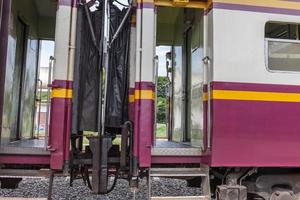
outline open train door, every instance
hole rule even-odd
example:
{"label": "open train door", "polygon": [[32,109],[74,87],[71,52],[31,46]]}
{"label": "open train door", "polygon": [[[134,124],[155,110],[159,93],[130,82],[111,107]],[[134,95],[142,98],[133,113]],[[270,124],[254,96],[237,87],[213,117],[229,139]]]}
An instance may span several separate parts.
{"label": "open train door", "polygon": [[[206,147],[205,143],[206,121],[206,108],[207,104],[206,99],[206,81],[205,66],[203,62],[205,55],[205,44],[204,40],[205,30],[205,18],[204,9],[158,6],[156,20],[156,54],[159,61],[156,66],[157,76],[156,86],[157,90],[157,95],[156,121],[157,125],[155,141],[152,151],[152,162],[158,163],[162,156],[165,163],[167,156],[170,160],[176,157],[178,161],[183,160],[187,157],[194,159],[193,162],[198,163]],[[164,124],[167,124],[163,134],[161,130]],[[167,101],[166,108],[159,106]],[[168,117],[163,118],[166,111],[168,112]]]}
{"label": "open train door", "polygon": [[[75,38],[71,30],[76,24],[76,7],[72,0],[68,1],[60,1],[44,0],[36,1],[0,0],[0,32],[1,36],[0,47],[0,140],[0,164],[8,168],[12,168],[17,164],[21,168],[24,166],[36,166],[58,170],[62,170],[68,159],[70,147],[69,148],[71,116],[72,82],[73,77],[72,62],[74,48],[70,48],[74,42]],[[43,51],[43,41],[51,42],[55,48],[55,54],[50,54],[45,57],[40,53]],[[41,81],[42,74],[46,77],[46,80]],[[49,86],[49,91],[47,78],[51,80]],[[44,48],[49,50],[49,46]]]}
{"label": "open train door", "polygon": [[[188,185],[193,186],[201,187],[202,194],[196,199],[210,199],[209,176],[209,168],[203,164],[202,160],[206,152],[206,131],[207,115],[206,111],[207,103],[206,91],[207,85],[206,69],[205,49],[206,19],[205,10],[207,5],[205,2],[191,1],[183,6],[172,3],[168,6],[160,4],[160,0],[155,2],[156,7],[151,16],[148,8],[147,13],[148,15],[142,18],[150,17],[154,18],[156,27],[154,40],[156,53],[155,58],[159,60],[154,65],[156,73],[156,110],[156,127],[155,140],[151,150],[151,163],[149,171],[149,196],[152,198],[167,199],[172,197],[159,197],[151,193],[151,181],[155,181],[155,177],[177,177],[175,176],[187,177]],[[148,24],[141,29],[147,33],[150,32]],[[186,196],[175,198],[182,199],[190,199],[191,197]],[[142,55],[142,61],[147,59],[148,55]],[[148,46],[141,46],[144,53],[146,48],[151,48]],[[142,38],[150,38],[147,34],[143,35],[142,31]],[[142,78],[146,77],[150,80],[150,76],[145,74]],[[140,159],[140,163],[144,164],[142,159]],[[143,65],[142,70],[146,71]],[[164,116],[167,110],[167,117]],[[190,3],[195,3],[193,7]]]}

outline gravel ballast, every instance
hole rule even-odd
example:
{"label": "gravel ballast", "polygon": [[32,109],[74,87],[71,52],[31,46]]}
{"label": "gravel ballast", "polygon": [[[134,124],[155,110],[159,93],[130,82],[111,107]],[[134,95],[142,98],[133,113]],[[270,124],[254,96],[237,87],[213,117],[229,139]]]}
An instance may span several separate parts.
{"label": "gravel ballast", "polygon": [[[133,194],[130,190],[127,180],[118,180],[117,184],[114,190],[110,193],[106,195],[96,195],[92,194],[88,187],[84,185],[82,180],[76,180],[73,185],[73,187],[69,187],[69,177],[55,177],[54,181],[52,198],[55,200],[62,200],[66,199],[79,200],[92,200],[96,199],[107,200],[129,200],[133,199]],[[8,189],[0,189],[0,197],[15,197],[38,198],[43,198],[47,197],[48,187],[49,180],[45,178],[32,178],[28,179],[24,179],[19,185],[19,188],[14,190]],[[192,188],[186,187],[186,181],[182,180],[172,179],[158,178],[154,178],[152,182],[152,195],[157,196],[182,196],[186,195],[190,196],[199,195],[200,191],[200,188]],[[147,200],[147,182],[145,178],[139,182],[140,186],[138,191],[136,194],[136,200]]]}

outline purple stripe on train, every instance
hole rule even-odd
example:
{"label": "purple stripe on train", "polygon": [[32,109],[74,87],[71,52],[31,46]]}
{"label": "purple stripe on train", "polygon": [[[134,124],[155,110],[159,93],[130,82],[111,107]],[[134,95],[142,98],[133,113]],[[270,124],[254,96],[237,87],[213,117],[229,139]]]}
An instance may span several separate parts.
{"label": "purple stripe on train", "polygon": [[135,89],[138,90],[150,90],[155,91],[155,84],[151,82],[136,82],[135,85]]}
{"label": "purple stripe on train", "polygon": [[154,9],[154,3],[146,2],[142,2],[144,3],[138,3],[137,8],[140,9]]}
{"label": "purple stripe on train", "polygon": [[264,7],[260,6],[245,5],[228,3],[213,3],[213,8],[219,9],[238,10],[254,12],[271,13],[277,14],[296,15],[300,15],[300,10],[293,9],[279,8]]}
{"label": "purple stripe on train", "polygon": [[286,93],[284,92],[293,93],[300,93],[300,85],[289,85],[269,84],[264,84],[248,83],[228,82],[213,82],[212,85],[213,89],[216,90],[230,90],[247,91],[251,91],[270,92],[275,92]]}
{"label": "purple stripe on train", "polygon": [[[129,102],[129,103],[128,107],[129,105],[128,112],[129,120],[133,122],[134,120],[134,115],[135,117],[134,112],[134,102]],[[129,95],[134,95],[135,93],[135,89],[133,88],[129,88],[129,93],[128,91]]]}
{"label": "purple stripe on train", "polygon": [[[243,167],[247,166],[266,167],[296,167],[300,166],[300,150],[299,146],[300,140],[300,103],[290,102],[275,102],[227,100],[212,100],[212,141],[211,166],[228,166]],[[300,86],[274,85],[266,84],[236,83],[226,83],[218,82],[213,84],[213,89],[242,90],[280,92],[300,92]]]}
{"label": "purple stripe on train", "polygon": [[3,164],[26,164],[26,165],[30,164],[35,165],[49,165],[50,163],[50,156],[48,155],[1,155],[0,158],[0,163]]}
{"label": "purple stripe on train", "polygon": [[[50,161],[51,165],[51,169],[59,170],[63,168],[65,161],[69,160],[70,138],[71,131],[72,105],[72,98],[52,98],[51,101],[50,119],[49,134],[48,144],[50,149],[55,149],[55,151],[51,153],[51,159]],[[61,88],[72,89],[73,82],[71,81],[58,80],[54,80],[52,84],[52,88]]]}
{"label": "purple stripe on train", "polygon": [[53,88],[57,88],[72,89],[73,87],[73,81],[58,80],[54,80],[52,83],[51,87]]}
{"label": "purple stripe on train", "polygon": [[294,2],[300,2],[300,0],[281,0],[281,1]]}
{"label": "purple stripe on train", "polygon": [[77,5],[77,0],[59,0],[59,5],[68,6],[76,7]]}
{"label": "purple stripe on train", "polygon": [[[146,99],[141,99],[139,100],[135,100],[134,107],[135,114],[134,123],[134,156],[138,158],[140,167],[151,167],[151,149],[153,138],[154,128],[153,123],[154,125],[154,100]],[[151,82],[135,82],[135,90],[148,90],[155,91],[155,84]]]}
{"label": "purple stripe on train", "polygon": [[[150,167],[151,165],[151,148],[153,143],[154,123],[154,101],[152,100],[147,100],[142,99],[142,100],[135,100],[136,110],[135,123],[137,123],[137,128],[135,125],[135,130],[138,135],[138,149],[139,161],[140,167]],[[139,110],[136,109],[139,108]]]}

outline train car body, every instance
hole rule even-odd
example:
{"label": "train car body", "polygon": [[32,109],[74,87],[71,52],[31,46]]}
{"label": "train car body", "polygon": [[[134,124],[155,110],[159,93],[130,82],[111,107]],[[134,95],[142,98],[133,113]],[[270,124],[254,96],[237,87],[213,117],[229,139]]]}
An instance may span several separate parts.
{"label": "train car body", "polygon": [[[298,143],[299,139],[300,86],[300,2],[292,0],[249,1],[233,0],[185,1],[148,0],[129,3],[123,10],[115,5],[106,1],[32,1],[0,0],[0,28],[1,32],[0,53],[0,117],[1,131],[0,163],[5,170],[23,167],[35,169],[48,168],[52,170],[70,170],[71,182],[78,172],[82,172],[84,180],[89,179],[89,169],[92,174],[91,189],[96,193],[109,193],[107,177],[113,174],[117,177],[128,179],[132,188],[138,187],[138,177],[153,176],[189,177],[188,182],[192,184],[190,178],[200,176],[203,180],[194,179],[202,188],[203,195],[198,199],[211,199],[211,194],[219,200],[236,199],[262,199],[267,200],[294,199],[300,195],[300,161]],[[39,68],[40,40],[55,40],[55,54],[50,60],[49,91],[51,98],[47,111],[46,136],[41,139],[34,134],[34,127]],[[160,99],[165,100],[165,137],[161,138],[158,133]],[[89,137],[89,145],[83,143],[87,131],[95,133]]]}
{"label": "train car body", "polygon": [[[203,114],[203,128],[202,145],[206,152],[204,156],[207,163],[212,166],[255,166],[260,167],[275,166],[290,167],[297,166],[297,145],[293,145],[288,142],[286,148],[278,149],[277,146],[290,139],[297,142],[297,127],[292,125],[297,121],[297,109],[292,108],[298,104],[293,95],[297,95],[297,84],[298,76],[297,69],[289,67],[296,65],[298,59],[288,61],[289,53],[294,54],[297,48],[296,29],[290,36],[275,34],[276,31],[280,32],[284,26],[296,26],[299,19],[297,12],[298,2],[284,2],[262,3],[222,2],[212,2],[210,7],[202,17],[202,43],[200,57],[209,59],[207,64],[201,64],[200,58],[194,60],[202,65],[202,80],[196,80],[203,85],[202,93],[204,104],[208,104],[208,109]],[[278,52],[272,48],[281,47],[285,46],[292,45],[290,53]],[[158,18],[157,35],[164,31]],[[274,126],[268,123],[276,119]],[[280,56],[287,60],[278,61]],[[160,17],[159,9],[163,9],[158,6],[158,17]],[[279,67],[281,65],[286,65],[286,69]],[[279,113],[286,113],[283,118]],[[286,159],[281,160],[284,156],[289,155]],[[161,43],[159,36],[156,41]],[[144,72],[151,77],[150,72]],[[283,64],[278,62],[288,62]],[[152,63],[148,60],[147,64]],[[284,99],[280,98],[281,94]],[[146,31],[148,35],[150,31]],[[143,36],[148,38],[151,36]],[[230,119],[229,121],[223,119]]]}
{"label": "train car body", "polygon": [[[281,26],[296,26],[299,19],[297,13],[298,3],[277,1],[264,4],[253,4],[230,2],[222,2],[216,3],[216,9],[212,10],[214,36],[213,55],[212,94],[212,133],[212,150],[211,165],[216,166],[247,166],[268,167],[272,166],[285,167],[297,166],[297,147],[291,143],[282,141],[297,141],[297,126],[293,125],[297,120],[297,101],[293,97],[297,94],[298,80],[297,68],[289,68],[297,65],[297,57],[291,56],[297,54],[298,43],[296,33],[282,31],[285,35],[280,35]],[[281,94],[286,99],[280,99]],[[282,148],[276,148],[283,144]]]}

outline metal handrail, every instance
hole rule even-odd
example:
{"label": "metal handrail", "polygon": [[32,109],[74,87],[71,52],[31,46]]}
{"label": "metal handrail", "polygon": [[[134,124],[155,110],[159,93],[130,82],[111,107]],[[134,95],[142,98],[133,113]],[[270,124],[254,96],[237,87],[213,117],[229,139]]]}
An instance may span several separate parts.
{"label": "metal handrail", "polygon": [[37,130],[37,138],[39,138],[40,128],[40,124],[41,112],[42,96],[42,91],[43,83],[41,79],[39,79],[36,81],[40,83],[39,91],[40,89],[39,94],[39,99],[36,99],[36,101],[38,101],[39,108],[37,109],[39,109],[38,114]]}
{"label": "metal handrail", "polygon": [[50,108],[51,100],[50,99],[51,87],[48,86],[51,85],[52,79],[52,73],[53,65],[55,58],[52,56],[50,56],[49,61],[48,77],[48,81],[47,98],[47,103],[46,116],[45,133],[45,149],[47,149],[49,141],[49,118]]}

